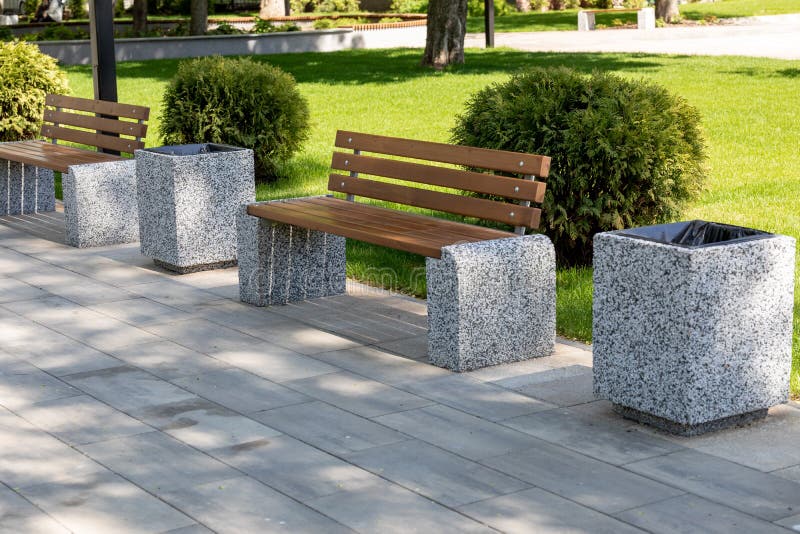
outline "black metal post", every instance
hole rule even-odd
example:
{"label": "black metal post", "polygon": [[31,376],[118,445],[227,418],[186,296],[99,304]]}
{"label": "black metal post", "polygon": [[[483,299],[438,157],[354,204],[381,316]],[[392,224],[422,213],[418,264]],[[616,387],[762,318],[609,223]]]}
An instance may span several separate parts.
{"label": "black metal post", "polygon": [[485,36],[486,48],[494,48],[494,33],[495,29],[494,18],[494,0],[484,0],[485,4]]}
{"label": "black metal post", "polygon": [[114,0],[91,0],[89,5],[90,13],[90,29],[91,49],[95,99],[116,102],[117,98],[116,65],[114,35]]}

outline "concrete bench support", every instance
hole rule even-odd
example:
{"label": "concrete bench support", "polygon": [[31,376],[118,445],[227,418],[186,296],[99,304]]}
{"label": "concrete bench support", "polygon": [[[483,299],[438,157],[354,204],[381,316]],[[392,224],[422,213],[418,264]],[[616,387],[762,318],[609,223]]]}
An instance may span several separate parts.
{"label": "concrete bench support", "polygon": [[248,215],[243,207],[237,220],[240,298],[244,302],[259,306],[274,305],[345,293],[346,288],[346,265],[345,238],[339,236],[274,222]]}
{"label": "concrete bench support", "polygon": [[139,238],[138,209],[137,205],[135,161],[131,160],[117,161],[70,166],[67,173],[62,175],[67,244],[79,248],[136,242]]}
{"label": "concrete bench support", "polygon": [[428,315],[429,333],[429,359],[433,364],[460,372],[498,364],[551,355],[555,341],[555,253],[551,242],[544,234],[521,237],[469,243],[443,247],[441,259],[427,258]]}
{"label": "concrete bench support", "polygon": [[54,173],[47,169],[23,164],[0,159],[0,215],[15,215],[54,211],[55,207],[54,184]]}
{"label": "concrete bench support", "polygon": [[578,11],[578,31],[589,31],[594,30],[596,25],[595,20],[595,13],[587,11]]}
{"label": "concrete bench support", "polygon": [[[642,30],[653,30],[656,28],[655,19],[656,21],[654,8],[642,8],[637,10],[637,29]],[[597,11],[578,11],[578,31],[590,31],[596,29],[596,21],[595,16]],[[624,10],[618,10],[610,9],[599,11],[612,12],[616,11],[623,12],[630,12],[635,10],[630,9]]]}

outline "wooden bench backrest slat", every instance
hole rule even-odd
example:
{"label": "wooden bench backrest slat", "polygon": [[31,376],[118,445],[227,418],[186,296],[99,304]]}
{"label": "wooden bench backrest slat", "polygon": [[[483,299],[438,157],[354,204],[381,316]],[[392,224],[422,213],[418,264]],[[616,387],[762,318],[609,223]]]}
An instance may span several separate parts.
{"label": "wooden bench backrest slat", "polygon": [[45,137],[78,143],[95,147],[129,153],[133,153],[134,150],[144,148],[144,143],[131,139],[100,134],[83,130],[64,128],[45,124],[42,128],[42,135]]}
{"label": "wooden bench backrest slat", "polygon": [[451,168],[432,166],[411,162],[337,152],[334,152],[331,165],[333,169],[421,183],[521,200],[525,200],[541,203],[544,197],[545,189],[544,183],[497,176]]}
{"label": "wooden bench backrest slat", "polygon": [[527,154],[432,142],[404,139],[345,131],[337,131],[335,146],[341,148],[397,156],[485,169],[523,174],[543,178],[549,174],[550,157]]}
{"label": "wooden bench backrest slat", "polygon": [[369,198],[455,214],[532,228],[538,227],[541,209],[460,195],[403,186],[343,175],[331,174],[329,180],[329,190],[342,193],[346,193]]}
{"label": "wooden bench backrest slat", "polygon": [[112,102],[86,99],[61,95],[54,95],[50,94],[46,96],[46,105],[54,107],[79,111],[90,112],[110,116],[144,121],[148,120],[150,111],[148,107]]}
{"label": "wooden bench backrest slat", "polygon": [[141,138],[145,137],[147,130],[147,125],[143,123],[110,119],[89,115],[84,115],[47,109],[44,114],[44,121],[62,126],[71,126],[106,132],[111,132],[136,138]]}

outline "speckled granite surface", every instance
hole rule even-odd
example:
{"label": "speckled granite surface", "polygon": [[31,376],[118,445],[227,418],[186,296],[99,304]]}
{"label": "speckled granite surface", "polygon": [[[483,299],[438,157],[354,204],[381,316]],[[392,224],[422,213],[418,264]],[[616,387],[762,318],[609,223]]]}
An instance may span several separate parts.
{"label": "speckled granite surface", "polygon": [[62,174],[62,183],[67,244],[79,248],[136,242],[139,238],[138,213],[136,197],[136,166],[133,160],[117,161],[70,166],[67,173]]}
{"label": "speckled granite surface", "polygon": [[459,372],[504,363],[545,356],[552,352],[555,341],[555,256],[552,243],[544,234],[455,245],[443,248],[441,259],[427,258],[429,346],[428,352],[431,363]]}
{"label": "speckled granite surface", "polygon": [[791,349],[795,243],[791,237],[777,236],[713,246],[690,248],[631,238],[612,232],[594,236],[594,290],[593,313],[594,391],[599,398],[605,398],[634,414],[638,411],[681,425],[689,430],[716,429],[718,420],[759,411],[787,400],[791,362]]}
{"label": "speckled granite surface", "polygon": [[28,214],[55,211],[54,176],[51,170],[0,159],[0,215],[9,215]]}
{"label": "speckled granite surface", "polygon": [[245,206],[240,208],[237,224],[240,297],[242,301],[258,306],[273,305],[345,293],[346,287],[346,257],[344,237],[273,222],[248,215]]}
{"label": "speckled granite surface", "polygon": [[255,200],[253,151],[247,148],[233,151],[219,152],[186,156],[176,156],[141,150],[135,152],[137,175],[139,179],[138,196],[142,255],[153,258],[161,266],[182,273],[229,266],[236,262],[236,217],[241,205]]}

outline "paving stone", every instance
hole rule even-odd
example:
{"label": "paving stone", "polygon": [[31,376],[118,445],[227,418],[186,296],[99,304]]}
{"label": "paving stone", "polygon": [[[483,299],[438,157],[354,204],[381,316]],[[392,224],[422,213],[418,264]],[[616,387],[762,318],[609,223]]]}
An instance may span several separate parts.
{"label": "paving stone", "polygon": [[800,465],[797,465],[782,469],[771,472],[772,475],[775,475],[785,479],[800,483]]}
{"label": "paving stone", "polygon": [[238,301],[238,295],[236,301],[226,300],[201,304],[187,309],[196,316],[204,318],[215,323],[230,327],[253,336],[261,338],[266,331],[273,337],[293,328],[307,326],[299,322],[279,314],[272,312],[272,308],[255,307]]}
{"label": "paving stone", "polygon": [[314,357],[338,367],[389,385],[394,385],[438,377],[443,377],[453,375],[450,371],[426,363],[413,361],[372,347],[354,347],[354,348],[317,354]]}
{"label": "paving stone", "polygon": [[220,296],[177,281],[174,276],[155,282],[131,286],[126,289],[130,292],[150,299],[165,305],[189,311],[195,306],[221,300]]}
{"label": "paving stone", "polygon": [[251,413],[311,401],[306,395],[239,369],[229,369],[173,380],[174,383],[184,388],[221,405],[241,413]]}
{"label": "paving stone", "polygon": [[190,313],[157,302],[149,299],[140,297],[141,298],[131,298],[121,301],[107,302],[90,306],[89,309],[109,316],[129,324],[137,326],[143,326],[160,323],[171,322],[191,318]]}
{"label": "paving stone", "polygon": [[77,448],[98,462],[141,487],[156,494],[239,476],[236,471],[213,458],[190,447],[159,431],[140,434],[86,445],[79,445]]}
{"label": "paving stone", "polygon": [[169,341],[161,341],[159,342],[130,346],[110,351],[113,356],[133,366],[138,367],[167,380],[230,368],[228,364]]}
{"label": "paving stone", "polygon": [[345,410],[364,417],[373,417],[389,413],[412,409],[432,404],[430,401],[381,383],[346,372],[327,374],[296,381],[286,382],[288,386],[309,396],[321,400]]}
{"label": "paving stone", "polygon": [[278,383],[301,379],[339,371],[340,369],[318,360],[265,342],[260,345],[250,348],[212,353],[211,356],[230,365]]}
{"label": "paving stone", "polygon": [[35,271],[28,273],[20,273],[17,278],[29,284],[38,287],[48,292],[82,305],[88,305],[129,298],[130,294],[126,290],[94,280],[81,274],[67,270],[53,267],[45,271]]}
{"label": "paving stone", "polygon": [[101,282],[121,288],[163,280],[163,275],[150,269],[139,268],[131,264],[88,253],[84,248],[78,251],[80,256],[74,257],[65,255],[63,250],[54,251],[40,254],[36,257],[44,259],[51,263]]}
{"label": "paving stone", "polygon": [[386,351],[416,360],[424,361],[428,362],[428,341],[427,334],[423,334],[412,337],[391,341],[379,343],[376,346]]}
{"label": "paving stone", "polygon": [[112,472],[63,483],[44,484],[21,490],[24,496],[73,532],[145,533],[160,532],[194,524],[195,521]]}
{"label": "paving stone", "polygon": [[62,442],[30,424],[22,418],[2,409],[0,416],[0,481],[14,489],[46,483],[55,483],[77,477],[93,475],[106,470],[103,467]]}
{"label": "paving stone", "polygon": [[461,505],[519,491],[530,487],[529,484],[455,455],[421,441],[412,440],[376,447],[346,455],[347,460],[384,478],[449,507]]}
{"label": "paving stone", "polygon": [[159,378],[138,369],[128,366],[117,367],[69,375],[63,378],[70,384],[100,400],[124,412],[130,412],[154,405],[185,400],[196,397],[193,394]]}
{"label": "paving stone", "polygon": [[13,410],[17,410],[39,402],[79,395],[80,391],[56,378],[25,362],[19,362],[0,371],[0,405]]}
{"label": "paving stone", "polygon": [[[266,330],[258,336],[267,341],[305,355],[315,355],[320,353],[345,349],[360,346],[361,343],[305,325],[297,325],[297,328],[272,330]],[[280,311],[281,307],[273,307],[271,309]]]}
{"label": "paving stone", "polygon": [[549,381],[525,385],[521,387],[514,388],[517,392],[560,406],[572,406],[596,401],[593,391],[593,377],[591,368],[583,366],[571,366],[554,370],[577,368],[585,369],[585,372]]}
{"label": "paving stone", "polygon": [[543,489],[604,513],[613,513],[676,496],[683,492],[625,470],[582,455],[561,447],[539,440],[535,446],[524,451],[512,453],[482,460],[483,464],[514,476],[537,486]]}
{"label": "paving stone", "polygon": [[0,534],[17,534],[22,532],[39,533],[58,533],[69,534],[68,530],[58,523],[51,517],[47,515],[17,493],[4,486],[0,485]]}
{"label": "paving stone", "polygon": [[212,528],[214,532],[237,534],[247,532],[274,532],[279,531],[295,533],[343,533],[351,531],[342,525],[250,478],[243,476],[219,482],[206,484],[166,494],[165,500]]}
{"label": "paving stone", "polygon": [[748,534],[752,533],[767,534],[786,534],[786,530],[770,523],[739,512],[731,508],[714,503],[693,495],[688,494],[616,514],[618,518],[642,528],[649,532],[668,534],[676,532],[701,532],[709,534]]}
{"label": "paving stone", "polygon": [[70,445],[84,444],[147,432],[152,432],[152,428],[86,395],[70,397],[43,402],[17,411],[21,416],[39,428],[52,434]]}
{"label": "paving stone", "polygon": [[793,516],[775,522],[775,524],[785,527],[790,530],[796,532],[800,531],[800,514]]}
{"label": "paving stone", "polygon": [[413,531],[420,532],[452,533],[495,532],[490,529],[455,512],[408,490],[382,480],[377,480],[373,483],[357,489],[343,491],[306,503],[311,507],[359,532],[396,533]]}
{"label": "paving stone", "polygon": [[693,450],[687,450],[626,465],[626,469],[677,487],[714,502],[720,503],[745,513],[771,521],[782,519],[796,514],[800,509],[800,484],[768,474],[713,456]]}
{"label": "paving stone", "polygon": [[215,532],[206,527],[197,523],[188,526],[174,529],[165,532],[162,534],[213,534]]}
{"label": "paving stone", "polygon": [[204,319],[191,319],[182,321],[145,326],[146,330],[161,337],[202,353],[208,353],[252,347],[257,344],[263,344],[262,340],[230,328],[213,323]]}
{"label": "paving stone", "polygon": [[50,296],[49,292],[21,281],[16,280],[12,278],[0,278],[0,303],[34,299]]}
{"label": "paving stone", "polygon": [[377,476],[288,436],[284,435],[255,441],[213,451],[213,455],[228,464],[271,487],[302,502],[306,503],[310,500],[339,492],[368,486],[378,480]]}
{"label": "paving stone", "polygon": [[523,415],[553,409],[554,405],[545,403],[491,384],[487,384],[466,376],[452,374],[444,377],[402,384],[399,387],[423,397],[491,421],[499,421]]}
{"label": "paving stone", "polygon": [[514,494],[497,497],[460,507],[459,511],[502,532],[513,534],[562,534],[566,533],[577,534],[581,533],[604,534],[630,534],[643,531],[573,502],[538,488],[532,488]]}
{"label": "paving stone", "polygon": [[[511,388],[518,387],[527,383],[527,377],[536,375],[542,372],[552,370],[554,366],[547,362],[551,361],[552,356],[544,357],[488,367],[464,373],[463,375],[486,382],[493,382],[504,387]],[[556,349],[560,346],[556,342]]]}
{"label": "paving stone", "polygon": [[136,414],[140,419],[191,446],[204,451],[208,451],[277,436],[281,434],[280,432],[205,399],[195,397],[188,400],[149,407]]}
{"label": "paving stone", "polygon": [[355,415],[320,401],[316,401],[252,414],[254,418],[269,426],[322,450],[339,455],[406,440],[410,437],[372,421]]}
{"label": "paving stone", "polygon": [[375,421],[469,459],[476,460],[504,454],[513,451],[523,450],[537,445],[541,441],[528,435],[445,406],[436,405],[414,410],[410,410],[374,418]]}
{"label": "paving stone", "polygon": [[121,366],[123,362],[83,343],[53,332],[57,338],[48,338],[44,343],[28,344],[24,346],[15,346],[14,353],[22,356],[30,363],[52,375],[59,377],[71,374]]}
{"label": "paving stone", "polygon": [[548,411],[506,420],[502,424],[549,442],[615,465],[619,465],[669,453],[684,448],[672,442],[640,431],[634,428],[611,424],[601,419],[585,418],[570,409],[556,409]]}

